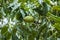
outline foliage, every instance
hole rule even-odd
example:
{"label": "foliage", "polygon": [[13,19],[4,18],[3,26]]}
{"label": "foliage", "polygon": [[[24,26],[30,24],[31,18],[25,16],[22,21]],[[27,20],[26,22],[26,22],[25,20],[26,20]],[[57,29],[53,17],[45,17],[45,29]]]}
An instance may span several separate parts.
{"label": "foliage", "polygon": [[0,0],[0,40],[58,40],[59,39],[60,40],[59,37],[60,39],[60,0]]}

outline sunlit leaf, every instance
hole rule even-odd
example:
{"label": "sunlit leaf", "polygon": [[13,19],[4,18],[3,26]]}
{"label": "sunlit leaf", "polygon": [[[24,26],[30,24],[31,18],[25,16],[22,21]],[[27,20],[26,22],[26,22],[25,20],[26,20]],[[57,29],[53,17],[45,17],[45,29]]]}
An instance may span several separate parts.
{"label": "sunlit leaf", "polygon": [[60,23],[55,23],[53,26],[58,30],[60,31]]}

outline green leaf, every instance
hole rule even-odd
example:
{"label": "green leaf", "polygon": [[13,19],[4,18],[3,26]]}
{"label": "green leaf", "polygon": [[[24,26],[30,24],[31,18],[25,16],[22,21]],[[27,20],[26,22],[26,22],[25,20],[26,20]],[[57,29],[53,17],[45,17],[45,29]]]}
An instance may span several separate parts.
{"label": "green leaf", "polygon": [[60,17],[54,15],[50,13],[47,13],[47,15],[49,18],[49,19],[54,21],[60,23]]}
{"label": "green leaf", "polygon": [[50,4],[50,0],[43,0],[48,4]]}
{"label": "green leaf", "polygon": [[37,36],[37,32],[36,31],[32,31],[32,36],[35,37]]}
{"label": "green leaf", "polygon": [[32,2],[37,1],[35,0],[29,0]]}
{"label": "green leaf", "polygon": [[1,19],[3,15],[0,13],[0,19]]}
{"label": "green leaf", "polygon": [[27,1],[28,0],[18,0],[18,2],[23,2],[23,3]]}
{"label": "green leaf", "polygon": [[1,34],[3,35],[8,31],[8,27],[6,26],[4,26],[1,30]]}
{"label": "green leaf", "polygon": [[53,6],[52,9],[58,11],[60,11],[60,6]]}
{"label": "green leaf", "polygon": [[17,29],[15,28],[13,28],[12,33],[15,34],[16,34]]}
{"label": "green leaf", "polygon": [[60,23],[55,23],[53,26],[58,30],[60,31]]}
{"label": "green leaf", "polygon": [[16,13],[15,17],[17,18],[15,19],[22,21],[23,17],[22,19],[22,14],[20,13]]}
{"label": "green leaf", "polygon": [[32,36],[31,34],[28,38],[28,40],[34,40],[33,34]]}
{"label": "green leaf", "polygon": [[12,40],[19,40],[17,36],[13,34],[12,35]]}
{"label": "green leaf", "polygon": [[11,36],[11,33],[9,32],[7,32],[5,36],[7,40],[9,40]]}
{"label": "green leaf", "polygon": [[29,34],[28,40],[34,40],[36,37],[37,36],[37,32],[33,30],[30,35]]}

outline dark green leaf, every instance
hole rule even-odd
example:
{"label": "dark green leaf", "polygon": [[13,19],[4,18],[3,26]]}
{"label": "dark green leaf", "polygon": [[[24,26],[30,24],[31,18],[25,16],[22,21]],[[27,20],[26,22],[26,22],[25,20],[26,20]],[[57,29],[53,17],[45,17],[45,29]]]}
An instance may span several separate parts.
{"label": "dark green leaf", "polygon": [[7,26],[3,26],[1,30],[1,34],[3,35],[8,31],[8,27]]}

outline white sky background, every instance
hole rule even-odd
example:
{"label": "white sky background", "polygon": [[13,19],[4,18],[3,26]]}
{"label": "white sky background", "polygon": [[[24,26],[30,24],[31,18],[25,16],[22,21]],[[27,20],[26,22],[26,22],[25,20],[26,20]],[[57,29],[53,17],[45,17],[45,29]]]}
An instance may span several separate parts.
{"label": "white sky background", "polygon": [[0,22],[0,27],[2,27],[7,24],[10,23],[8,24],[15,25],[16,23],[16,21],[11,21],[11,19],[10,19],[9,23],[7,18],[5,18],[1,21]]}

